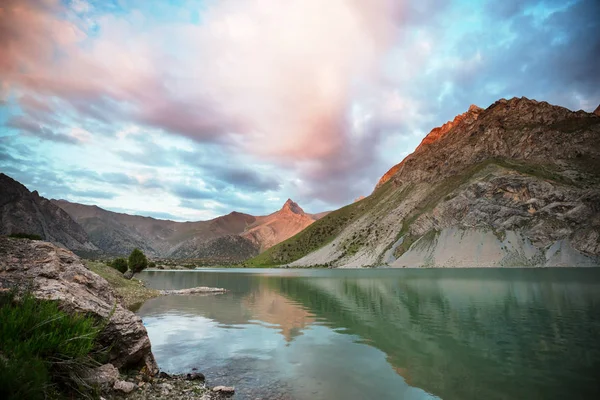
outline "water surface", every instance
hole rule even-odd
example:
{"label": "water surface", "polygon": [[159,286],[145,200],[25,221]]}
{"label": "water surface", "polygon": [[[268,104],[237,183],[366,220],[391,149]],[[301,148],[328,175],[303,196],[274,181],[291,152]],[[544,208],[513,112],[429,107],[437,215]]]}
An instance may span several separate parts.
{"label": "water surface", "polygon": [[204,286],[224,287],[230,290],[227,294],[159,297],[146,302],[139,311],[148,331],[160,369],[175,373],[197,368],[204,373],[211,385],[235,385],[237,399],[430,399],[600,399],[600,269],[431,269],[409,270],[267,270],[228,269],[192,271],[146,271],[140,277],[159,290]]}

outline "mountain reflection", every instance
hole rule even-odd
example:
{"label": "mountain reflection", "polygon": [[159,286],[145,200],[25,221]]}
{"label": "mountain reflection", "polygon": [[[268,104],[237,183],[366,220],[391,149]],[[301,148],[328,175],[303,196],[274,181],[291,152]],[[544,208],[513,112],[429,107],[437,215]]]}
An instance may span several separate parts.
{"label": "mountain reflection", "polygon": [[[262,322],[266,327],[277,329],[288,343],[312,326],[324,326],[337,332],[353,336],[355,342],[364,343],[384,352],[391,369],[409,384],[446,399],[489,399],[594,397],[600,393],[596,376],[600,363],[600,277],[598,271],[562,270],[549,271],[497,270],[479,271],[473,270],[424,271],[365,271],[360,275],[353,271],[309,272],[286,276],[256,273],[172,273],[168,275],[169,283],[182,287],[206,285],[230,288],[232,293],[210,297],[169,297],[145,304],[141,315],[161,314],[169,310],[200,315],[228,326]],[[146,276],[152,285],[159,286],[162,279],[150,272]]]}

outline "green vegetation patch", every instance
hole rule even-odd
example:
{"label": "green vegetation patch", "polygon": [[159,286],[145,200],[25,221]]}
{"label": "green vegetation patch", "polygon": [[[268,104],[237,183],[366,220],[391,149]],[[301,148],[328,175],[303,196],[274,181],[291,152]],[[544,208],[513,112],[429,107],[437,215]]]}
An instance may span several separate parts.
{"label": "green vegetation patch", "polygon": [[132,310],[136,309],[140,305],[147,300],[158,296],[159,292],[157,290],[146,288],[142,282],[136,279],[128,279],[124,278],[123,274],[115,269],[100,262],[94,261],[86,261],[85,263],[87,268],[107,280],[109,284],[113,287],[122,301],[124,306]]}
{"label": "green vegetation patch", "polygon": [[8,400],[63,398],[87,398],[95,396],[96,389],[86,384],[82,377],[89,368],[100,364],[95,360],[103,354],[96,350],[96,340],[100,327],[94,317],[78,314],[68,314],[60,310],[56,302],[39,300],[27,293],[17,298],[16,291],[0,292],[0,398]]}

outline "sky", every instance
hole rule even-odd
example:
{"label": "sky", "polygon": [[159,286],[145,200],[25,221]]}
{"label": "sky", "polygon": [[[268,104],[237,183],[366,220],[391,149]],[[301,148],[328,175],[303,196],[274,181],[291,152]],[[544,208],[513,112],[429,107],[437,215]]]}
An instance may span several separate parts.
{"label": "sky", "polygon": [[600,2],[596,0],[414,1],[366,0],[1,0],[0,5],[0,170],[46,197],[97,205],[110,210],[177,220],[205,220],[234,211],[265,215],[279,209],[288,197],[294,199],[309,213],[335,209],[371,193],[380,176],[414,150],[431,129],[466,111],[472,103],[485,108],[498,99],[524,96],[578,110],[593,111],[600,103]]}

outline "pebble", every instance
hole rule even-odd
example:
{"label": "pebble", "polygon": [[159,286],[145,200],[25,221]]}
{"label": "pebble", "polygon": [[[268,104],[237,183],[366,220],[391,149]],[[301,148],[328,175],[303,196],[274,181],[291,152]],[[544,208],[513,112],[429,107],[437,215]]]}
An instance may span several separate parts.
{"label": "pebble", "polygon": [[217,386],[212,389],[214,391],[212,392],[217,392],[225,394],[233,394],[235,391],[234,387],[221,386]]}
{"label": "pebble", "polygon": [[123,393],[127,394],[133,391],[136,387],[135,383],[123,381],[117,380],[119,381],[116,381],[113,387],[114,390],[123,392]]}

